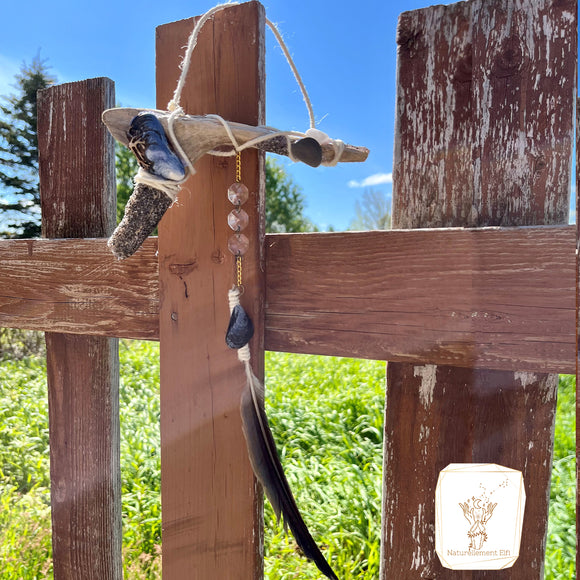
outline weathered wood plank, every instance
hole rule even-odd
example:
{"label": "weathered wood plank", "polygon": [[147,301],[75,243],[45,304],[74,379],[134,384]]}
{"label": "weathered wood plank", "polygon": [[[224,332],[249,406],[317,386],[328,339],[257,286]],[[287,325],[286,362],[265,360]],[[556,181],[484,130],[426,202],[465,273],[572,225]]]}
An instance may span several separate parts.
{"label": "weathered wood plank", "polygon": [[[421,230],[319,234],[275,234],[266,236],[266,349],[273,350],[435,364],[470,365],[536,371],[575,372],[575,332],[573,327],[575,226],[533,228]],[[150,238],[136,255],[119,263],[110,253],[105,240],[0,240],[0,280],[0,326],[158,340],[157,238]],[[342,272],[339,285],[335,273]],[[443,277],[433,275],[445,270]]]}
{"label": "weathered wood plank", "polygon": [[[531,572],[525,562],[533,560],[542,568],[545,547],[543,536],[549,490],[532,488],[538,477],[532,474],[537,469],[550,471],[551,444],[546,447],[546,435],[553,430],[553,411],[549,403],[556,397],[557,375],[526,373],[515,373],[482,369],[459,368],[440,365],[387,364],[387,378],[389,389],[385,420],[390,438],[385,447],[384,492],[387,512],[398,517],[383,518],[383,533],[388,543],[387,558],[402,560],[402,578],[417,578],[423,569],[430,570],[423,577],[475,580],[501,577],[523,579],[537,577],[538,571]],[[492,572],[453,571],[442,568],[434,551],[434,515],[434,498],[438,473],[450,463],[495,463],[523,471],[527,497],[520,556],[514,567],[500,574]],[[530,407],[540,397],[546,401],[546,405]],[[398,535],[407,539],[406,546],[396,540]],[[388,568],[395,568],[395,562],[388,562]],[[521,456],[524,449],[526,457],[522,460]]]}
{"label": "weathered wood plank", "polygon": [[[567,223],[572,135],[572,118],[576,57],[576,1],[474,0],[449,6],[438,6],[402,15],[400,21],[394,179],[394,227],[418,227],[558,224]],[[382,578],[497,578],[498,572],[449,571],[442,568],[434,550],[434,495],[439,469],[456,462],[493,462],[523,471],[527,497],[520,559],[501,577],[523,579],[542,578],[547,520],[557,376],[504,372],[431,365],[388,363],[386,399]],[[500,303],[506,298],[502,286],[481,288]],[[529,276],[520,271],[523,288]]]}
{"label": "weathered wood plank", "polygon": [[[477,210],[465,194],[465,187],[473,182],[472,145],[474,130],[472,124],[472,45],[470,33],[471,4],[462,2],[445,6],[434,6],[424,10],[402,13],[399,19],[397,34],[398,55],[396,112],[393,175],[393,216],[397,216],[397,228],[416,228],[418,223],[433,223],[440,227],[477,226]],[[414,196],[398,195],[414,189]],[[440,28],[444,19],[448,24],[444,29]]]}
{"label": "weathered wood plank", "polygon": [[0,326],[38,330],[93,335],[158,340],[159,313],[157,239],[150,237],[132,260],[117,261],[106,245],[106,239],[12,240],[0,240]]}
{"label": "weathered wood plank", "polygon": [[512,369],[558,369],[562,372],[571,372],[574,364],[574,234],[571,228],[544,229],[404,231],[304,235],[271,235],[267,239],[266,349],[390,360]]}
{"label": "weathered wood plank", "polygon": [[[579,544],[580,534],[580,397],[578,397],[578,389],[580,374],[580,220],[578,210],[580,207],[580,201],[578,193],[580,188],[580,97],[576,99],[576,229],[576,340],[577,338],[576,347],[576,570],[580,570],[580,548]],[[578,45],[576,45],[576,51],[578,51]]]}
{"label": "weathered wood plank", "polygon": [[[121,504],[118,339],[46,332],[49,415],[53,561],[55,579],[120,580],[122,576],[122,529]],[[116,200],[113,141],[100,122],[101,111],[114,105],[114,83],[108,79],[93,79],[88,81],[57,86],[40,92],[38,102],[39,155],[43,235],[47,237],[96,237],[110,234],[115,224]],[[25,281],[21,271],[19,283],[33,290],[37,281],[29,274]],[[35,242],[26,241],[33,257]],[[74,272],[80,280],[83,276],[83,270]]]}
{"label": "weathered wood plank", "polygon": [[[179,195],[178,202],[168,211],[159,226],[161,405],[161,444],[163,547],[163,580],[230,578],[249,579],[262,578],[262,493],[253,476],[241,427],[240,402],[246,374],[235,353],[227,348],[224,340],[229,318],[227,294],[234,281],[233,257],[227,250],[227,239],[233,234],[227,224],[227,215],[233,208],[226,195],[235,178],[235,159],[203,158],[196,164],[196,173]],[[263,123],[264,99],[264,11],[258,2],[226,8],[205,25],[199,36],[181,102],[187,114],[217,113],[230,120],[253,125]],[[257,329],[251,345],[256,376],[263,376],[263,236],[261,211],[264,207],[263,156],[256,151],[244,151],[242,158],[242,179],[252,193],[244,208],[251,218],[246,232],[252,244],[244,259],[244,304]],[[179,64],[195,20],[190,19],[157,28],[157,101],[164,108],[172,96],[180,71]]]}
{"label": "weathered wood plank", "polygon": [[[530,3],[524,0],[491,5],[485,2],[456,3],[402,14],[398,26],[398,82],[396,132],[393,174],[393,214],[398,216],[397,228],[427,227],[416,224],[434,224],[438,227],[512,226],[568,223],[569,193],[560,198],[557,192],[568,192],[570,188],[573,127],[571,120],[575,78],[574,61],[577,0],[561,0],[553,10],[546,1]],[[539,32],[543,19],[550,22],[551,29]],[[397,194],[414,189],[412,199]],[[445,30],[441,29],[442,18],[450,23]],[[495,26],[499,14],[503,27]],[[537,34],[542,35],[536,43],[531,39]]]}

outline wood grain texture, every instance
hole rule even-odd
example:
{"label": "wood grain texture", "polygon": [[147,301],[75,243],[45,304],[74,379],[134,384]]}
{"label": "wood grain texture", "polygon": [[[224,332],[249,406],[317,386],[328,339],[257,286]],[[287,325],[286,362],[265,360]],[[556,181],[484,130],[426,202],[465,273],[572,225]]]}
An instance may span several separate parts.
{"label": "wood grain texture", "polygon": [[0,278],[2,282],[0,289],[0,326],[47,331],[128,338],[159,340],[159,316],[157,239],[149,238],[133,259],[118,261],[107,246],[107,239],[0,240]]}
{"label": "wood grain texture", "polygon": [[116,226],[116,213],[111,213],[110,208],[116,205],[116,189],[114,159],[110,154],[113,147],[113,139],[101,122],[102,108],[106,102],[114,102],[114,84],[109,79],[98,78],[60,85],[39,93],[38,106],[43,115],[38,121],[39,165],[42,213],[45,218],[42,224],[42,236],[48,238],[93,238],[108,235]]}
{"label": "wood grain texture", "polygon": [[[118,580],[122,578],[122,531],[121,504],[118,339],[47,332],[46,336],[49,416],[52,524],[54,575],[56,580]],[[109,79],[93,79],[88,81],[57,86],[40,92],[38,101],[40,182],[43,232],[46,237],[105,236],[111,233],[115,223],[116,207],[113,142],[100,121],[101,111],[114,105],[114,85]],[[33,256],[35,242],[27,241],[27,245]],[[83,275],[82,269],[76,272],[79,278]]]}
{"label": "wood grain texture", "polygon": [[267,236],[266,349],[387,360],[526,370],[554,370],[574,372],[574,228],[557,228],[369,232],[364,233],[297,235],[282,234]]}
{"label": "wood grain texture", "polygon": [[[568,219],[572,118],[576,57],[576,1],[473,1],[402,14],[399,22],[398,81],[394,176],[393,226],[418,228],[462,226],[565,224]],[[388,363],[386,399],[382,578],[516,578],[521,579],[542,578],[547,519],[557,380],[555,376],[461,369],[454,367]],[[434,550],[434,491],[439,470],[451,462],[502,462],[524,473],[527,500],[520,556],[513,568],[502,572],[452,572],[442,568]],[[489,288],[481,290],[502,297],[503,287]]]}
{"label": "wood grain texture", "polygon": [[[244,369],[234,352],[224,344],[229,317],[227,293],[234,280],[233,256],[227,250],[227,239],[233,234],[227,224],[227,215],[233,208],[227,198],[227,190],[236,177],[234,158],[205,158],[196,163],[196,173],[179,194],[178,203],[168,211],[159,226],[160,317],[163,576],[165,580],[225,578],[245,580],[262,577],[262,493],[252,474],[241,426],[240,401],[245,379]],[[261,4],[252,2],[222,10],[201,30],[181,101],[187,114],[217,113],[232,121],[255,125],[264,121],[264,13]],[[263,377],[263,232],[264,186],[261,180],[263,156],[254,150],[242,152],[242,180],[252,194],[244,207],[251,220],[245,232],[251,241],[250,251],[244,258],[244,283],[246,290],[242,302],[257,328],[251,346],[254,369],[258,377]],[[178,66],[195,20],[190,19],[157,28],[157,106],[164,108],[172,96],[180,70]]]}
{"label": "wood grain texture", "polygon": [[576,37],[577,0],[529,2],[525,0],[483,2],[473,1],[403,13],[398,24],[398,80],[395,153],[393,171],[393,214],[397,216],[397,228],[552,224],[568,223],[573,129],[571,118],[574,102]]}
{"label": "wood grain texture", "polygon": [[[316,234],[272,234],[266,236],[266,292],[265,349],[273,350],[434,364],[445,364],[539,371],[574,372],[576,358],[573,313],[575,306],[575,226],[533,228],[418,230]],[[0,326],[159,340],[159,302],[157,276],[157,238],[150,238],[135,256],[120,262],[114,259],[103,240],[0,240],[0,280]]]}
{"label": "wood grain texture", "polygon": [[49,390],[49,417],[53,561],[55,579],[75,580],[79,578],[117,580],[122,579],[122,540],[119,415],[118,392],[119,372],[117,339],[66,334],[47,333],[47,379]]}

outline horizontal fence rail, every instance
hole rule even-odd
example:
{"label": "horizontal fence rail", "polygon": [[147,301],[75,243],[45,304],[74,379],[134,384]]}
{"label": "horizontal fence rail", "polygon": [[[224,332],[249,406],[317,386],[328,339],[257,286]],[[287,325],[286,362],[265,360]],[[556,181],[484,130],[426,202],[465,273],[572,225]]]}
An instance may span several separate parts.
{"label": "horizontal fence rail", "polygon": [[[388,231],[293,235],[273,234],[266,236],[266,316],[265,345],[268,350],[400,361],[547,372],[575,373],[575,226],[546,226],[542,227]],[[119,262],[111,254],[104,239],[82,240],[1,240],[0,326],[151,340],[159,340],[159,303],[157,238],[149,238],[135,257]],[[195,289],[196,264],[184,270],[176,263],[174,272]]]}

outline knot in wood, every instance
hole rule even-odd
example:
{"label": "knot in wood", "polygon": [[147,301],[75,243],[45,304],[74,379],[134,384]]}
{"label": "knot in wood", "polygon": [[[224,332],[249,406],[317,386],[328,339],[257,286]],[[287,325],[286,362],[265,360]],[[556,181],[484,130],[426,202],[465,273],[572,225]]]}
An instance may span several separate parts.
{"label": "knot in wood", "polygon": [[524,61],[524,50],[519,38],[512,36],[504,40],[497,56],[494,61],[492,72],[495,77],[502,78],[512,76],[520,72],[523,67]]}
{"label": "knot in wood", "polygon": [[472,46],[470,43],[464,50],[462,55],[459,58],[455,72],[453,77],[455,82],[460,83],[470,83],[472,79]]}
{"label": "knot in wood", "polygon": [[211,261],[216,264],[223,264],[225,260],[225,255],[219,248],[212,252],[211,257]]}

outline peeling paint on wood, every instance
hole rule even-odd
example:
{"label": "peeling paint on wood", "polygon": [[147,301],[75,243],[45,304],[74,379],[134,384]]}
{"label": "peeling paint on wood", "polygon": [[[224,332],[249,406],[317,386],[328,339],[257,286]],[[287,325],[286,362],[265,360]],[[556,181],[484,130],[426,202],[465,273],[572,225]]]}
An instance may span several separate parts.
{"label": "peeling paint on wood", "polygon": [[421,381],[419,385],[419,395],[422,405],[427,408],[433,402],[433,394],[436,382],[437,365],[427,365],[423,366],[414,366],[414,377],[421,377]]}
{"label": "peeling paint on wood", "polygon": [[[410,12],[401,15],[398,32],[399,57],[395,156],[393,171],[393,212],[398,218],[397,227],[464,226],[568,223],[572,144],[572,114],[576,62],[564,55],[575,54],[576,30],[576,5],[574,0],[565,0],[554,5],[546,0],[531,3],[524,0],[497,3],[480,0]],[[398,194],[413,189],[413,196]]]}
{"label": "peeling paint on wood", "polygon": [[[399,24],[397,115],[393,175],[393,227],[422,228],[461,226],[567,224],[570,187],[577,21],[575,1],[474,0],[402,14]],[[418,578],[474,578],[473,573],[444,570],[434,552],[434,492],[439,471],[452,462],[493,462],[523,471],[528,498],[520,557],[506,577],[523,580],[542,579],[557,376],[438,366],[434,388],[426,398],[423,373],[410,364],[388,363],[387,370],[383,528],[381,578],[413,579]],[[413,534],[408,523],[416,521],[420,505],[425,514],[424,526]],[[490,311],[472,309],[472,320],[485,320]],[[481,292],[502,292],[491,287]]]}
{"label": "peeling paint on wood", "polygon": [[522,387],[526,387],[533,384],[537,381],[537,377],[534,373],[524,372],[514,372],[514,379],[519,381]]}

